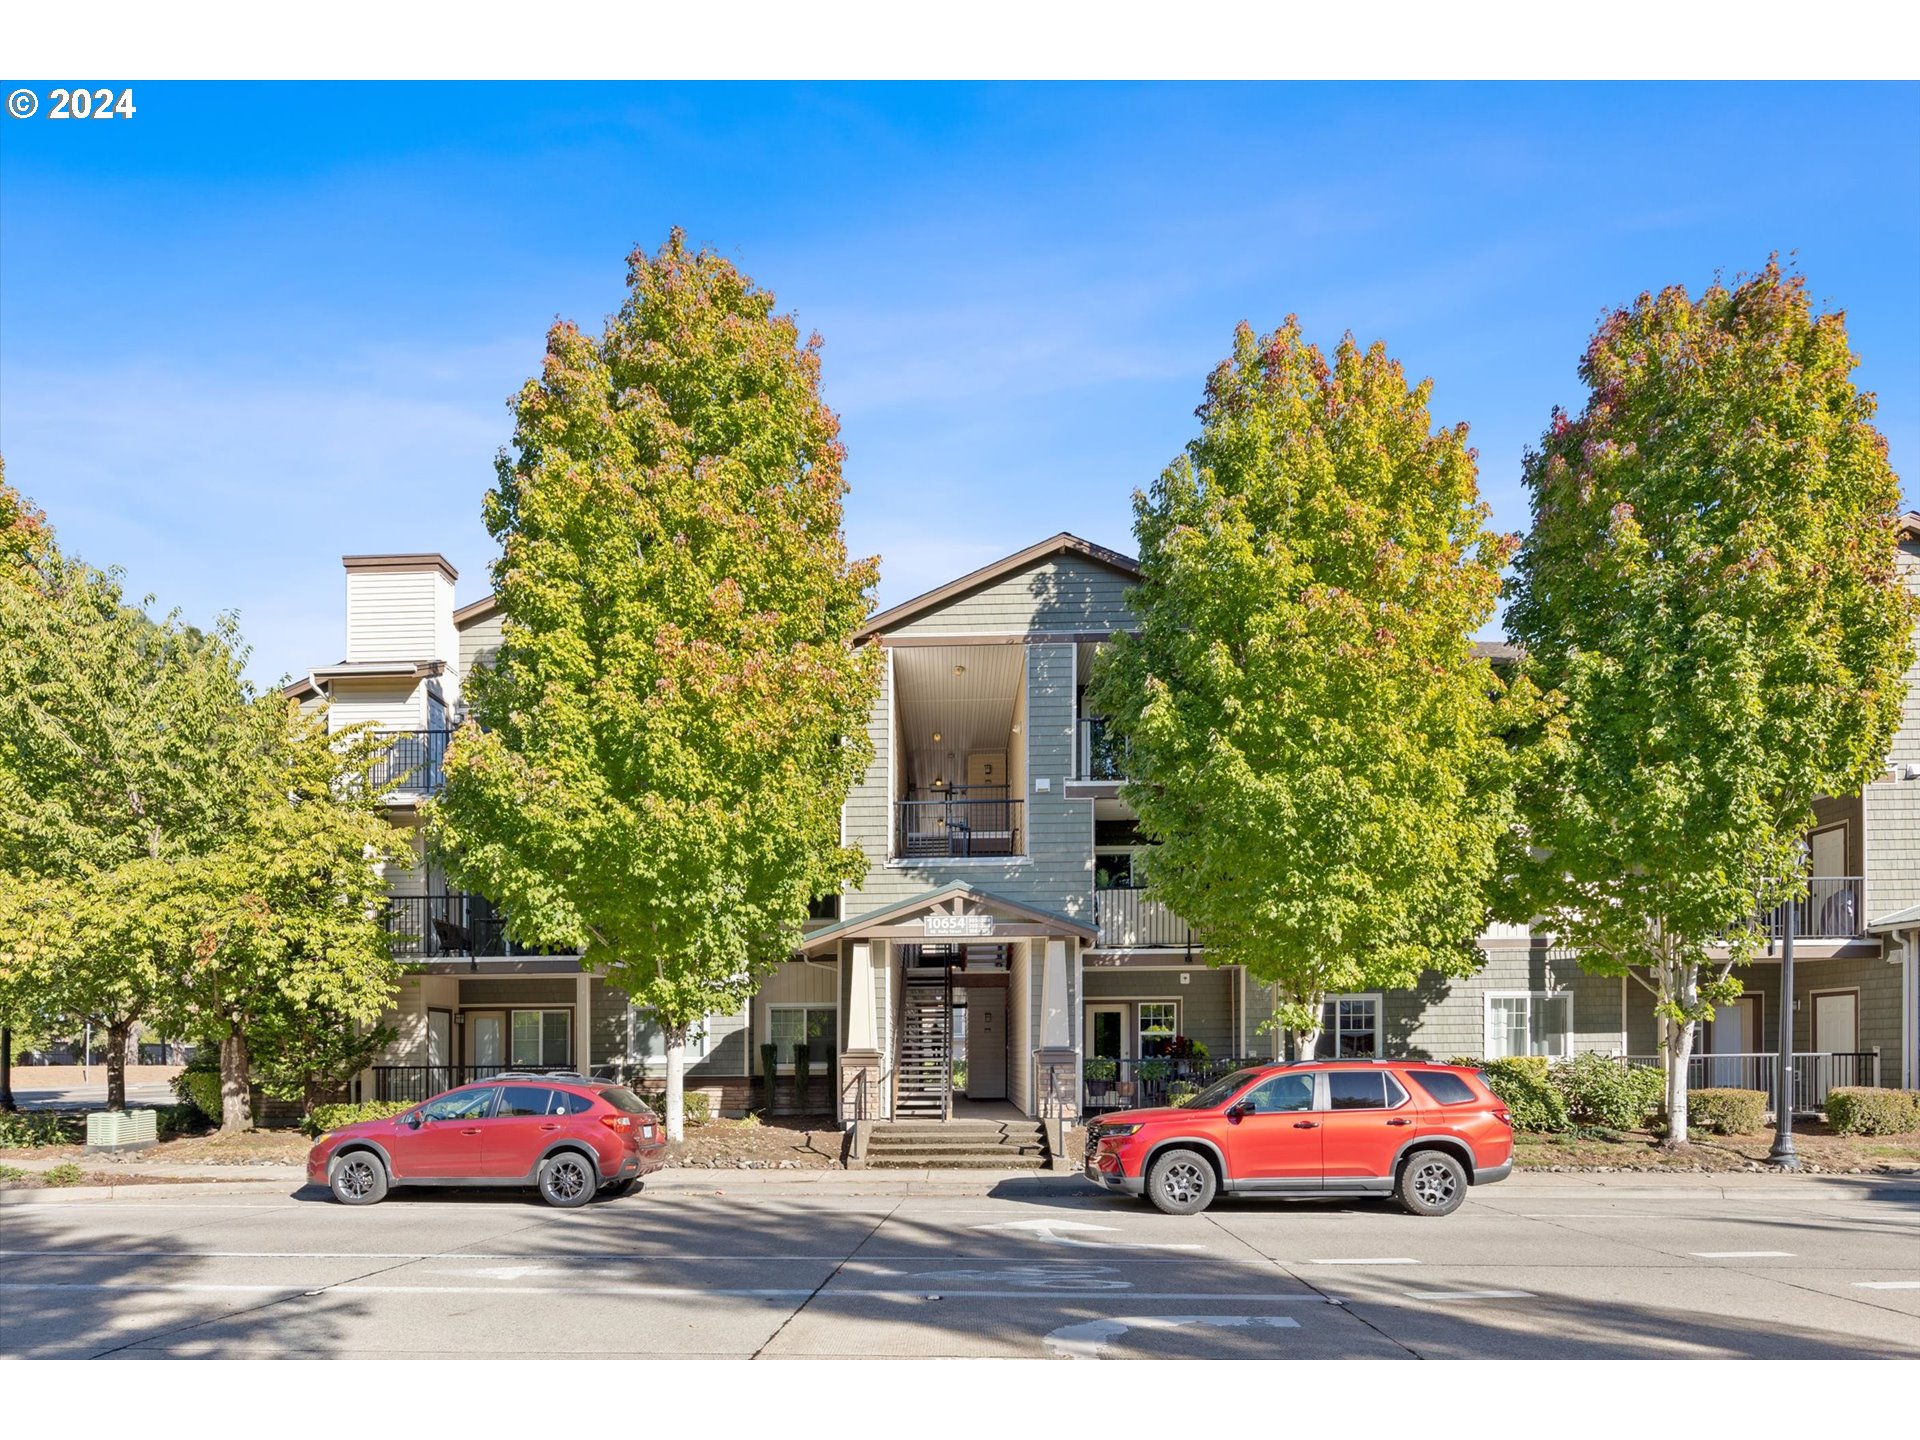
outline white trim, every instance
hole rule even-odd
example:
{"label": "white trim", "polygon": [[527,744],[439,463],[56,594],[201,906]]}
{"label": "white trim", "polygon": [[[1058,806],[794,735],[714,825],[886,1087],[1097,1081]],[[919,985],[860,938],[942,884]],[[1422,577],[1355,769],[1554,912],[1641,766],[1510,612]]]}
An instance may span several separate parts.
{"label": "white trim", "polygon": [[899,701],[893,647],[886,647],[886,689],[887,695],[885,775],[884,782],[886,801],[886,838],[885,851],[889,865],[896,863],[893,857],[897,856],[899,838],[897,832],[900,798],[897,792],[896,760]]}
{"label": "white trim", "polygon": [[1807,994],[1809,1022],[1808,1043],[1805,1049],[1810,1052],[1819,1050],[1817,1000],[1823,996],[1850,995],[1853,1000],[1853,1024],[1854,1034],[1852,1046],[1846,1051],[1832,1053],[1858,1053],[1861,1048],[1862,1009],[1860,986],[1835,986],[1823,989],[1808,989]]}
{"label": "white trim", "polygon": [[[1376,1059],[1384,1046],[1384,992],[1374,991],[1370,992],[1346,992],[1323,995],[1322,1000],[1322,1012],[1323,1024],[1319,1034],[1322,1039],[1330,1033],[1335,1035],[1337,1051],[1337,1030],[1329,1031],[1324,1024],[1325,1008],[1340,1002],[1363,1001],[1371,1003],[1374,1011],[1373,1028],[1375,1039]],[[1337,1054],[1327,1058],[1334,1059],[1363,1057],[1342,1057]],[[1303,1056],[1302,1059],[1316,1059],[1318,1056]]]}
{"label": "white trim", "polygon": [[1566,1013],[1565,1048],[1561,1055],[1544,1052],[1550,1058],[1571,1057],[1574,1053],[1574,991],[1570,986],[1555,990],[1500,990],[1483,992],[1483,1036],[1482,1055],[1489,1059],[1496,1058],[1492,1041],[1492,1002],[1501,999],[1525,999],[1529,1001],[1529,1036],[1532,1032],[1532,1001],[1565,999]]}
{"label": "white trim", "polygon": [[[800,1001],[763,1005],[760,1009],[762,1019],[759,1032],[756,1036],[756,1049],[753,1057],[757,1062],[759,1045],[773,1042],[771,1019],[775,1011],[798,1010],[803,1012],[818,1010],[831,1011],[834,1017],[829,1041],[833,1048],[827,1068],[838,1062],[840,1024],[838,999],[832,1002]],[[789,1062],[783,1065],[776,1063],[776,1074],[792,1074],[795,1067]]]}

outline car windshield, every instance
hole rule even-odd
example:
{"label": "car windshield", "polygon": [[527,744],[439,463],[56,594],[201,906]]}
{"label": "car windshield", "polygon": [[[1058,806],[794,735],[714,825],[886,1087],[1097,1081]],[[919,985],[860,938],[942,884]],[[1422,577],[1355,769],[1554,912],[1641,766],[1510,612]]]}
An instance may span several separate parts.
{"label": "car windshield", "polygon": [[600,1097],[615,1108],[628,1114],[644,1114],[651,1113],[648,1108],[631,1090],[624,1087],[614,1086],[600,1090]]}
{"label": "car windshield", "polygon": [[1222,1077],[1198,1093],[1180,1102],[1181,1108],[1211,1108],[1223,1105],[1237,1090],[1254,1080],[1259,1072],[1251,1070],[1238,1070]]}

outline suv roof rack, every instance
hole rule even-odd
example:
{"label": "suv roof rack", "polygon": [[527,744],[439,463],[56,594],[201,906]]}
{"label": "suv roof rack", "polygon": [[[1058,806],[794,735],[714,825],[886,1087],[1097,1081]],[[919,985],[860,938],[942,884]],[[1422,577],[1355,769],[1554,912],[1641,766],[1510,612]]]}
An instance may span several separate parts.
{"label": "suv roof rack", "polygon": [[488,1083],[504,1080],[584,1080],[588,1078],[573,1070],[529,1071],[515,1070],[507,1070],[473,1083]]}

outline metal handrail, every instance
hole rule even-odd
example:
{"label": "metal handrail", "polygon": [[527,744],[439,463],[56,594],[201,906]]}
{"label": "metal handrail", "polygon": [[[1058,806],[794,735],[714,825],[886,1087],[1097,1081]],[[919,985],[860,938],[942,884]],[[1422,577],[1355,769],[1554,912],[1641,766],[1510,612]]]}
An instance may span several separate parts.
{"label": "metal handrail", "polygon": [[508,936],[507,917],[482,896],[452,891],[448,893],[388,897],[385,904],[384,925],[393,940],[392,953],[397,958],[552,956],[578,953],[570,950],[523,945]]}
{"label": "metal handrail", "polygon": [[952,857],[1017,855],[1021,853],[1020,825],[1022,800],[1011,798],[974,799],[948,796],[937,799],[899,801],[900,854],[904,857]]}
{"label": "metal handrail", "polygon": [[1152,898],[1147,890],[1138,888],[1096,888],[1093,895],[1093,919],[1100,946],[1110,948],[1180,948],[1194,944],[1193,932],[1186,923],[1162,902]]}
{"label": "metal handrail", "polygon": [[376,735],[383,742],[383,751],[370,772],[370,782],[380,788],[391,787],[403,793],[436,794],[444,785],[444,760],[453,731],[448,728],[379,730]]}
{"label": "metal handrail", "polygon": [[[1878,1048],[1853,1052],[1796,1052],[1793,1058],[1794,1112],[1806,1114],[1823,1110],[1830,1090],[1855,1087],[1878,1088],[1880,1084],[1880,1053]],[[1688,1089],[1721,1088],[1763,1091],[1777,1112],[1778,1093],[1777,1078],[1779,1056],[1774,1052],[1715,1053],[1695,1051],[1689,1055],[1687,1079]],[[1614,1057],[1630,1067],[1666,1069],[1665,1055],[1625,1055]]]}
{"label": "metal handrail", "polygon": [[[1271,1060],[1219,1057],[1201,1059],[1162,1057],[1136,1057],[1124,1058],[1087,1056],[1082,1062],[1082,1110],[1085,1115],[1111,1110],[1156,1107],[1170,1103],[1170,1092],[1176,1085],[1192,1085],[1198,1090],[1236,1069],[1257,1064],[1272,1064]],[[1100,1079],[1090,1072],[1109,1064],[1114,1067],[1114,1074]]]}
{"label": "metal handrail", "polygon": [[1816,876],[1804,881],[1805,891],[1792,900],[1759,917],[1760,932],[1771,940],[1784,934],[1785,912],[1789,903],[1793,908],[1797,939],[1850,939],[1865,933],[1864,878],[1859,876],[1827,877]]}

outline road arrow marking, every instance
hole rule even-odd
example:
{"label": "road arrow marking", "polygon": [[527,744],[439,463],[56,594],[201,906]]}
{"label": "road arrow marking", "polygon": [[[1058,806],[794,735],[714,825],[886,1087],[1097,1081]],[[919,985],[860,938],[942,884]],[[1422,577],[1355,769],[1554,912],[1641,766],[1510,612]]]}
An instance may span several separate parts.
{"label": "road arrow marking", "polygon": [[1165,1330],[1185,1327],[1299,1329],[1298,1321],[1290,1317],[1225,1315],[1131,1317],[1086,1321],[1061,1327],[1045,1336],[1045,1344],[1057,1358],[1078,1359],[1098,1359],[1115,1342],[1130,1330]]}
{"label": "road arrow marking", "polygon": [[972,1226],[975,1230],[1020,1232],[1049,1243],[1076,1248],[1170,1250],[1190,1251],[1204,1249],[1200,1244],[1136,1244],[1124,1242],[1077,1239],[1067,1232],[1096,1232],[1117,1233],[1117,1228],[1067,1220],[1039,1219]]}

